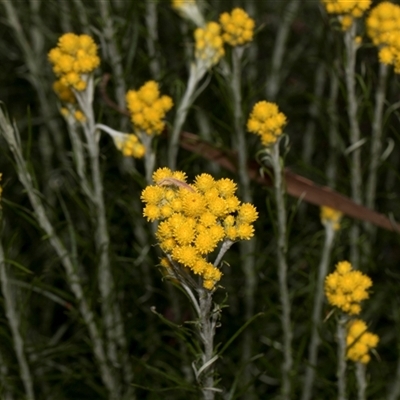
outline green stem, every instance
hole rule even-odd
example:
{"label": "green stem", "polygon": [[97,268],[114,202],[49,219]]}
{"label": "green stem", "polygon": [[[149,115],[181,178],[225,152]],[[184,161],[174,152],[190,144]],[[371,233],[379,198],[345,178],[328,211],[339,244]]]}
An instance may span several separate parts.
{"label": "green stem", "polygon": [[[347,109],[350,126],[350,145],[353,146],[360,142],[360,132],[357,115],[358,109],[358,104],[355,85],[356,85],[355,71],[356,63],[356,55],[358,46],[355,40],[356,36],[356,23],[353,23],[351,27],[345,32],[345,36],[346,60],[345,71],[347,94]],[[358,204],[362,204],[362,183],[361,160],[361,150],[359,146],[352,150],[351,157],[351,187],[352,199]],[[360,232],[359,223],[353,222],[352,228],[350,233],[351,245],[351,263],[355,269],[359,269],[359,247],[358,245]]]}
{"label": "green stem", "polygon": [[274,174],[274,190],[278,221],[277,225],[278,233],[277,253],[278,261],[278,272],[280,296],[282,311],[281,319],[283,332],[283,348],[284,360],[282,366],[282,399],[286,400],[290,399],[291,391],[291,374],[293,365],[292,344],[291,309],[289,293],[287,281],[287,270],[288,270],[286,257],[287,255],[286,228],[287,221],[285,203],[285,191],[282,179],[282,168],[279,147],[280,139],[271,147],[271,157]]}
{"label": "green stem", "polygon": [[338,318],[337,325],[337,334],[338,348],[337,353],[338,361],[337,368],[338,390],[338,400],[347,400],[346,389],[346,335],[346,326],[348,321],[348,317],[343,314]]}

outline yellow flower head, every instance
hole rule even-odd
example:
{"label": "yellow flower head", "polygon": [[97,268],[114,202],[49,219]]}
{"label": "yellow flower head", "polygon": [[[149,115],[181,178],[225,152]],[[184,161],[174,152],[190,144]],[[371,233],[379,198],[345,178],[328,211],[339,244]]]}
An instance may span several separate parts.
{"label": "yellow flower head", "polygon": [[370,355],[368,354],[370,350],[376,347],[379,341],[379,337],[375,334],[368,332],[365,322],[359,319],[354,320],[350,321],[347,327],[347,336],[346,340],[347,344],[347,358],[355,362],[360,362],[365,364],[370,361]]}
{"label": "yellow flower head", "polygon": [[221,28],[219,24],[215,22],[210,22],[203,28],[197,28],[194,33],[195,43],[195,55],[196,59],[204,65],[207,69],[218,63],[220,59],[225,53],[223,46],[223,39],[221,35]]}
{"label": "yellow flower head", "polygon": [[371,0],[322,0],[328,13],[332,14],[349,15],[353,17],[357,18],[361,17],[364,12],[369,8],[371,4]]}
{"label": "yellow flower head", "polygon": [[[207,257],[216,249],[221,241],[232,240],[249,240],[254,234],[254,229],[252,223],[259,217],[254,205],[240,202],[235,195],[236,189],[236,184],[228,179],[215,180],[210,174],[201,174],[196,177],[193,184],[188,184],[184,173],[179,171],[173,172],[168,168],[160,168],[154,172],[153,177],[154,185],[147,186],[142,192],[141,199],[145,205],[143,212],[144,216],[150,221],[160,220],[156,234],[161,249],[170,256],[173,261],[202,277],[204,287],[212,291],[222,275],[219,269],[215,267],[207,261]],[[235,234],[230,233],[230,229],[235,229]]]}
{"label": "yellow flower head", "polygon": [[325,278],[325,293],[329,303],[333,306],[337,307],[347,314],[354,315],[359,314],[361,310],[360,305],[361,302],[369,297],[368,289],[372,286],[372,280],[366,275],[357,270],[353,270],[351,264],[346,261],[341,261],[336,266],[336,270]]}
{"label": "yellow flower head", "polygon": [[114,143],[118,150],[122,152],[124,156],[137,158],[139,159],[143,157],[145,153],[145,148],[143,144],[142,144],[137,136],[133,134],[120,134],[118,135],[112,135]]}
{"label": "yellow flower head", "polygon": [[172,99],[167,95],[160,96],[158,83],[154,81],[147,81],[138,91],[131,90],[127,92],[126,96],[127,106],[131,116],[132,123],[139,129],[150,135],[160,134],[164,128],[165,124],[164,119],[167,112],[172,108],[173,104]]}
{"label": "yellow flower head", "polygon": [[242,45],[253,40],[255,22],[248,15],[243,9],[239,8],[235,8],[230,14],[226,12],[220,15],[220,22],[223,32],[224,32],[222,36],[225,42],[226,42],[232,46]]}
{"label": "yellow flower head", "polygon": [[48,53],[48,58],[53,67],[54,73],[60,78],[60,82],[64,85],[73,88],[78,91],[86,90],[86,81],[84,75],[92,72],[100,65],[100,60],[97,54],[97,46],[91,37],[87,35],[78,35],[71,33],[66,33],[59,38],[58,45]]}
{"label": "yellow flower head", "polygon": [[172,6],[182,17],[191,21],[196,25],[200,27],[204,25],[204,18],[195,0],[172,0]]}
{"label": "yellow flower head", "polygon": [[58,80],[53,83],[53,89],[56,94],[60,100],[61,101],[65,103],[69,103],[74,104],[76,103],[76,99],[74,94],[73,92],[69,86],[65,85],[59,80]]}
{"label": "yellow flower head", "polygon": [[325,225],[329,224],[332,225],[334,230],[339,230],[340,228],[340,221],[342,217],[343,214],[341,212],[334,209],[326,206],[322,206],[320,210],[320,214],[321,222]]}
{"label": "yellow flower head", "polygon": [[259,135],[263,145],[267,147],[273,145],[281,134],[283,128],[286,123],[286,116],[278,110],[278,106],[276,104],[265,101],[260,101],[254,105],[254,106],[247,123],[247,128],[249,132]]}
{"label": "yellow flower head", "polygon": [[388,36],[393,33],[400,34],[400,6],[384,0],[371,10],[367,19],[366,22],[367,33],[375,45],[387,44]]}

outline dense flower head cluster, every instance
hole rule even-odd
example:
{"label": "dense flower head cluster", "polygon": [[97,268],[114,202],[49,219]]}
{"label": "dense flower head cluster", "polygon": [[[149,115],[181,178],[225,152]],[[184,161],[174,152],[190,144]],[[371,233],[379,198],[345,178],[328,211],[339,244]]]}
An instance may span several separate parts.
{"label": "dense flower head cluster", "polygon": [[214,65],[218,63],[221,58],[225,53],[223,39],[221,35],[221,27],[218,23],[214,22],[210,22],[203,28],[197,28],[194,33],[195,43],[195,56],[197,60],[203,63],[206,68],[210,68]]}
{"label": "dense flower head cluster", "polygon": [[243,9],[239,8],[234,8],[230,14],[226,12],[221,14],[219,19],[223,32],[222,37],[225,42],[232,46],[236,46],[246,44],[244,43],[250,42],[253,38],[255,22]]}
{"label": "dense flower head cluster", "polygon": [[400,6],[387,1],[383,1],[373,8],[366,20],[367,33],[375,45],[386,45],[391,34],[400,34]]}
{"label": "dense flower head cluster", "polygon": [[124,156],[128,157],[130,156],[136,158],[142,158],[145,153],[145,146],[142,144],[137,136],[133,134],[122,134],[120,135],[114,135],[113,138],[116,148],[122,152]]}
{"label": "dense flower head cluster", "polygon": [[173,172],[167,168],[160,168],[152,174],[155,185],[148,186],[142,191],[141,199],[146,204],[143,213],[149,221],[159,220],[156,236],[162,249],[172,260],[189,269],[195,274],[201,276],[203,280],[203,286],[207,289],[212,290],[221,277],[221,271],[207,260],[207,256],[215,250],[220,242],[225,241],[249,240],[254,234],[253,222],[258,218],[258,214],[254,206],[249,203],[241,203],[235,195],[236,185],[231,179],[225,179],[215,180],[211,175],[204,173],[197,176],[193,184],[186,183],[186,175],[179,171]]}
{"label": "dense flower head cluster", "polygon": [[345,31],[352,25],[354,18],[360,18],[363,14],[371,5],[371,0],[322,0],[323,4],[324,4],[326,9],[329,14],[336,14],[341,15],[341,21],[342,27]]}
{"label": "dense flower head cluster", "polygon": [[365,322],[359,319],[355,319],[348,323],[347,332],[347,336],[346,340],[347,344],[347,358],[355,362],[360,362],[366,365],[370,360],[369,351],[377,346],[379,339],[377,335],[367,331],[367,327]]}
{"label": "dense flower head cluster", "polygon": [[61,80],[56,80],[53,84],[53,89],[60,101],[66,103],[75,104],[76,102],[76,98],[73,92],[70,87],[64,84],[63,84]]}
{"label": "dense flower head cluster", "polygon": [[127,106],[130,113],[132,122],[135,126],[135,127],[149,135],[156,135],[161,133],[165,125],[164,119],[166,114],[173,106],[173,100],[168,96],[164,95],[160,96],[160,93],[158,83],[154,81],[148,81],[138,90],[129,90],[126,95]]}
{"label": "dense flower head cluster", "polygon": [[57,47],[51,49],[48,55],[49,60],[53,65],[53,72],[59,77],[62,84],[73,88],[79,91],[85,90],[87,85],[85,75],[94,71],[100,65],[100,60],[97,54],[97,46],[91,37],[87,35],[78,35],[71,33],[66,33],[59,38]]}
{"label": "dense flower head cluster", "polygon": [[351,264],[347,261],[341,261],[336,266],[336,270],[325,278],[325,292],[329,303],[333,306],[337,307],[347,314],[354,315],[360,314],[361,309],[360,302],[370,297],[367,291],[372,285],[372,281],[369,277],[357,270],[353,270]]}
{"label": "dense flower head cluster", "polygon": [[260,101],[254,105],[254,106],[247,123],[247,127],[248,131],[260,136],[263,145],[267,147],[275,143],[280,135],[282,134],[283,128],[286,123],[286,117],[281,111],[280,113],[278,107],[276,104],[265,101]]}
{"label": "dense flower head cluster", "polygon": [[322,206],[320,210],[320,215],[321,221],[324,225],[328,224],[332,225],[334,230],[339,230],[340,228],[340,221],[342,217],[343,214],[339,211],[332,208],[326,206]]}
{"label": "dense flower head cluster", "polygon": [[204,19],[202,14],[199,9],[196,0],[172,0],[172,6],[182,17],[192,21],[192,22],[198,26],[204,26]]}
{"label": "dense flower head cluster", "polygon": [[400,73],[400,6],[387,2],[382,2],[375,7],[371,12],[366,22],[367,28],[367,32],[374,44],[380,46],[379,55],[379,60],[384,64],[393,65],[396,73]]}

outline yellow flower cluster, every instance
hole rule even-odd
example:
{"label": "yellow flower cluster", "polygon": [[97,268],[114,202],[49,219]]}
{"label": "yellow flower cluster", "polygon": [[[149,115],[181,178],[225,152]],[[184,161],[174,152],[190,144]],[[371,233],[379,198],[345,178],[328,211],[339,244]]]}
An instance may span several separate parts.
{"label": "yellow flower cluster", "polygon": [[371,12],[366,22],[367,32],[375,45],[380,45],[381,47],[379,51],[379,61],[385,64],[393,65],[396,73],[400,73],[400,6],[389,2],[381,2]]}
{"label": "yellow flower cluster", "polygon": [[343,214],[339,211],[332,208],[326,206],[322,206],[320,209],[320,215],[321,221],[324,225],[327,224],[332,224],[334,230],[339,230],[340,228],[340,221],[342,217]]}
{"label": "yellow flower cluster", "polygon": [[164,128],[165,124],[163,120],[166,113],[173,107],[173,100],[168,96],[164,95],[160,97],[159,87],[157,82],[153,81],[148,81],[137,91],[129,90],[126,95],[127,106],[131,116],[132,123],[139,129],[149,135],[160,134]]}
{"label": "yellow flower cluster", "polygon": [[254,105],[254,106],[247,123],[247,127],[248,131],[258,135],[261,137],[262,144],[267,147],[275,143],[280,135],[282,134],[282,129],[286,122],[286,116],[278,110],[278,106],[276,104],[265,101],[260,101]]}
{"label": "yellow flower cluster", "polygon": [[67,33],[59,38],[57,47],[51,49],[48,55],[49,60],[53,65],[53,70],[56,75],[60,77],[60,81],[63,85],[71,87],[79,91],[85,90],[87,84],[84,75],[92,72],[100,64],[100,60],[97,54],[97,46],[91,37],[87,35],[78,35],[71,33]]}
{"label": "yellow flower cluster", "polygon": [[341,261],[336,266],[336,270],[325,278],[325,291],[328,301],[331,305],[339,308],[344,312],[351,315],[355,315],[359,314],[361,310],[360,303],[369,297],[368,289],[372,286],[372,282],[370,278],[357,270],[352,270],[351,264],[347,261]]}
{"label": "yellow flower cluster", "polygon": [[142,158],[145,153],[145,146],[141,143],[136,135],[132,134],[126,134],[124,135],[113,136],[114,143],[118,150],[122,152],[124,156],[128,157],[131,156],[135,158]]}
{"label": "yellow flower cluster", "polygon": [[76,98],[73,92],[70,87],[62,83],[61,80],[56,80],[53,84],[53,89],[57,96],[60,100],[61,101],[65,103],[75,104],[76,102]]}
{"label": "yellow flower cluster", "polygon": [[369,8],[371,4],[371,0],[322,0],[328,13],[333,14],[337,14],[341,15],[341,23],[343,30],[347,30],[352,24],[354,18],[358,18],[362,16],[365,11]]}
{"label": "yellow flower cluster", "polygon": [[221,28],[219,24],[215,22],[210,22],[203,28],[197,28],[194,33],[195,43],[195,55],[196,59],[202,62],[207,69],[218,63],[220,59],[225,53],[223,45],[224,44],[223,39],[221,35]]}
{"label": "yellow flower cluster", "polygon": [[222,28],[224,32],[222,36],[223,40],[230,45],[233,46],[243,45],[244,44],[251,41],[253,38],[255,22],[248,15],[243,9],[239,8],[234,8],[230,14],[226,12],[220,15],[220,23]]}
{"label": "yellow flower cluster", "polygon": [[400,32],[400,6],[387,1],[385,1],[380,3],[372,9],[366,21],[367,33],[375,45],[386,44],[389,36],[393,33],[395,34]]}
{"label": "yellow flower cluster", "polygon": [[254,206],[249,203],[241,203],[235,195],[236,184],[229,179],[221,179],[216,181],[211,175],[204,173],[197,176],[193,184],[186,184],[186,175],[179,171],[173,172],[167,168],[160,168],[152,174],[155,185],[148,186],[142,191],[141,199],[146,205],[143,212],[148,221],[160,220],[156,235],[162,250],[170,256],[172,260],[189,269],[195,274],[201,276],[203,280],[203,286],[207,289],[212,290],[221,277],[221,271],[207,260],[207,255],[213,252],[221,241],[249,240],[254,234],[253,222],[258,218],[258,214]]}
{"label": "yellow flower cluster", "polygon": [[172,0],[172,7],[176,9],[180,9],[185,7],[191,4],[195,4],[197,2],[194,0]]}
{"label": "yellow flower cluster", "polygon": [[376,347],[379,341],[379,337],[377,335],[367,331],[367,327],[365,322],[356,318],[355,320],[349,322],[348,326],[346,342],[347,342],[347,358],[355,362],[360,362],[366,365],[370,360],[370,355],[368,354],[370,350]]}

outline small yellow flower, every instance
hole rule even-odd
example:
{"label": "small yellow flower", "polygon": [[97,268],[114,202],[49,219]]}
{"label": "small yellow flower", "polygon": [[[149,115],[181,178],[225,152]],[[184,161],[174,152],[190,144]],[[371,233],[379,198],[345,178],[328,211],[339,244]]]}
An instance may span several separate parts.
{"label": "small yellow flower", "polygon": [[260,101],[254,105],[254,106],[247,123],[247,128],[249,132],[259,135],[263,145],[267,147],[273,145],[281,134],[283,128],[286,123],[286,116],[278,110],[278,106],[276,104],[265,101]]}
{"label": "small yellow flower", "polygon": [[372,286],[372,282],[370,278],[357,270],[353,270],[351,264],[345,260],[336,264],[336,270],[325,278],[325,293],[329,303],[333,306],[340,308],[344,312],[350,315],[357,315],[361,312],[360,302],[368,298],[369,294],[367,290]]}
{"label": "small yellow flower", "polygon": [[71,33],[66,33],[59,38],[57,47],[50,50],[48,54],[48,58],[53,67],[54,73],[59,77],[62,84],[70,87],[78,91],[86,90],[86,82],[83,76],[92,72],[99,66],[100,60],[97,54],[97,46],[91,37],[87,35],[78,35]]}
{"label": "small yellow flower", "polygon": [[127,106],[131,116],[132,123],[139,129],[149,135],[157,135],[161,133],[165,126],[164,119],[167,112],[172,108],[173,104],[172,99],[167,96],[160,96],[158,83],[154,81],[148,81],[137,91],[131,90],[127,92],[126,96]]}
{"label": "small yellow flower", "polygon": [[112,136],[115,144],[117,148],[122,152],[124,156],[137,158],[139,159],[143,157],[145,153],[145,148],[136,135],[132,134],[114,134]]}
{"label": "small yellow flower", "polygon": [[224,32],[222,36],[224,41],[228,43],[229,45],[234,46],[242,45],[249,42],[253,39],[255,23],[242,8],[235,8],[230,14],[226,12],[220,15],[220,22],[223,32]]}
{"label": "small yellow flower", "polygon": [[327,225],[327,224],[332,225],[333,229],[335,230],[339,230],[340,228],[340,221],[342,217],[343,214],[341,212],[334,209],[326,206],[322,206],[320,210],[320,216],[322,224]]}
{"label": "small yellow flower", "polygon": [[346,340],[347,346],[347,358],[355,362],[360,362],[365,364],[370,361],[369,351],[377,346],[379,341],[379,337],[375,334],[371,333],[367,331],[367,327],[365,322],[359,319],[356,319],[349,322],[347,329],[347,336]]}
{"label": "small yellow flower", "polygon": [[215,22],[210,22],[203,28],[197,28],[194,33],[195,43],[195,57],[204,67],[208,69],[218,63],[220,59],[225,53],[223,46],[223,40],[220,31],[221,29],[219,24]]}

